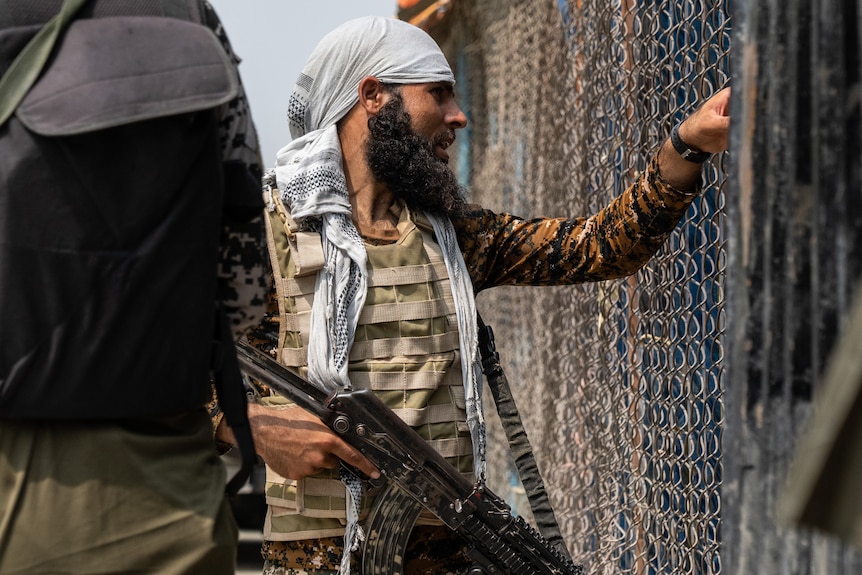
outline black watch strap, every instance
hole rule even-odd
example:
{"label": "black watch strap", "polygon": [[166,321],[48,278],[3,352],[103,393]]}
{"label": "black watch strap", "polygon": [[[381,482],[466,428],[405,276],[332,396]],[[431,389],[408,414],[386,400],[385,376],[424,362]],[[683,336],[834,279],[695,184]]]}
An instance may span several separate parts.
{"label": "black watch strap", "polygon": [[683,159],[695,163],[702,163],[709,159],[711,154],[707,152],[700,151],[691,147],[682,140],[679,135],[679,130],[680,124],[676,124],[671,131],[670,139],[673,146]]}

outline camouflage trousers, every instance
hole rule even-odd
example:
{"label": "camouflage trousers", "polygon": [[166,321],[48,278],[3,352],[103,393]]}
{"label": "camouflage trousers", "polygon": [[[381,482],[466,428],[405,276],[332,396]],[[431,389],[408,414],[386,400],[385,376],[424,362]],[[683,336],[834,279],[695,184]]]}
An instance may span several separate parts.
{"label": "camouflage trousers", "polygon": [[[337,575],[343,549],[343,537],[332,537],[312,540],[281,542],[277,541],[264,541],[262,552],[265,561],[263,575]],[[416,526],[407,545],[404,575],[462,575],[472,563],[466,554],[466,548],[462,541],[445,526]],[[359,559],[354,555],[351,562],[351,573],[359,574]]]}

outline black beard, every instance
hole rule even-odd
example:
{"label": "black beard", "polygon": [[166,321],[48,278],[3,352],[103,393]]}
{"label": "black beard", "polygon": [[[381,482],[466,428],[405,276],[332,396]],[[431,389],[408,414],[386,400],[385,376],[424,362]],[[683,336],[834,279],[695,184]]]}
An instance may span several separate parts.
{"label": "black beard", "polygon": [[394,195],[403,200],[410,209],[427,211],[433,215],[455,217],[463,214],[465,203],[461,188],[455,176],[446,163],[434,154],[434,143],[412,131],[411,117],[404,107],[403,100],[398,91],[393,91],[391,99],[368,122],[370,133],[366,143],[365,154],[371,172],[378,181],[385,184]]}

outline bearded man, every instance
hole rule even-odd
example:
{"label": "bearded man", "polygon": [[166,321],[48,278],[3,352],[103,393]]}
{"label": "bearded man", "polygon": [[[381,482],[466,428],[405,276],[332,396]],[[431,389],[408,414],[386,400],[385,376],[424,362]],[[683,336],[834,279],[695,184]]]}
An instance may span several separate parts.
{"label": "bearded man", "polygon": [[[249,336],[254,344],[317,384],[331,388],[370,388],[459,470],[482,481],[485,475],[485,436],[480,394],[475,299],[477,291],[499,285],[562,285],[631,275],[652,257],[695,198],[701,166],[666,143],[636,183],[594,217],[527,220],[466,204],[447,162],[456,131],[466,126],[468,120],[455,101],[453,72],[436,43],[422,30],[392,18],[363,18],[346,23],[327,35],[312,53],[292,95],[289,112],[292,141],[278,153],[276,168],[267,178],[269,242],[274,281],[269,318]],[[374,499],[373,490],[360,497],[342,485],[336,470],[341,459],[373,477],[378,473],[361,454],[330,432],[319,420],[263,389],[249,411],[258,451],[268,466],[264,553],[267,575],[347,572],[357,528]],[[457,538],[431,516],[418,519],[405,560],[405,573],[459,573],[470,565]],[[678,127],[682,140],[704,157],[727,148],[729,91],[720,92]],[[218,424],[216,437],[230,444],[230,429]]]}

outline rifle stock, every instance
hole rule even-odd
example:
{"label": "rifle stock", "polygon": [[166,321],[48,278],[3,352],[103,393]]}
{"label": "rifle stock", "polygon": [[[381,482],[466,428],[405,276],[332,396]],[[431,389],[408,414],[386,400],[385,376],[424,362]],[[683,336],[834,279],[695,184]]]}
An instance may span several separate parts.
{"label": "rifle stock", "polygon": [[[393,539],[378,535],[382,529],[412,528],[417,512],[409,511],[410,522],[391,522],[389,516],[397,509],[403,515],[408,500],[427,509],[468,543],[470,555],[476,565],[470,573],[496,575],[583,575],[583,569],[564,556],[520,517],[514,517],[506,503],[483,485],[475,485],[459,472],[373,394],[367,390],[327,393],[243,341],[237,344],[239,363],[246,373],[316,415],[337,434],[364,454],[381,472],[381,476],[391,483],[387,488],[391,496],[398,495],[400,504],[382,507],[391,511],[372,514],[370,521],[374,526],[364,551],[363,574],[384,573],[388,575],[400,575],[400,547],[407,543],[403,534]],[[368,547],[378,543],[383,544],[382,550]]]}

